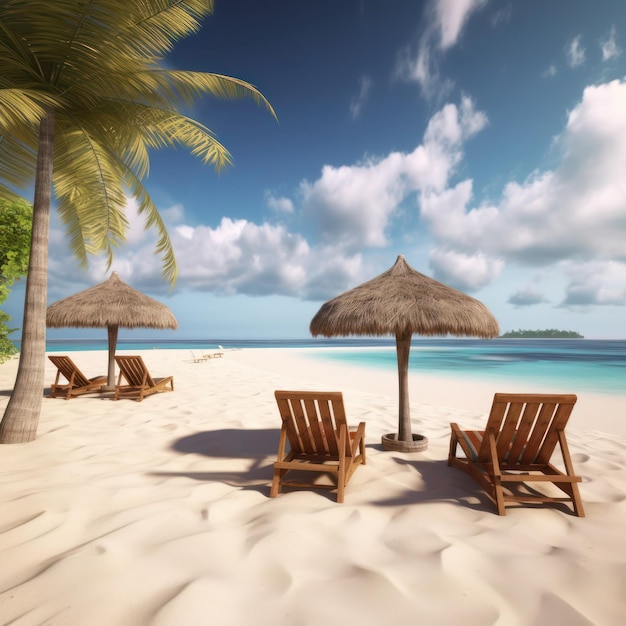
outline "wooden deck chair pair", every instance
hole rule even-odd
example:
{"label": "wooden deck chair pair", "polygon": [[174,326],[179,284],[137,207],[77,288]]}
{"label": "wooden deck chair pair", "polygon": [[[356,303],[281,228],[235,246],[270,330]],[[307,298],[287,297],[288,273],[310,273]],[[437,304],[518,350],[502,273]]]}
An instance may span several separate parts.
{"label": "wooden deck chair pair", "polygon": [[158,378],[153,378],[150,374],[141,356],[114,356],[120,371],[117,384],[115,390],[114,401],[123,398],[129,398],[141,401],[147,396],[155,393],[174,390],[173,376]]}
{"label": "wooden deck chair pair", "polygon": [[[510,394],[496,393],[484,432],[462,430],[456,423],[452,423],[448,465],[456,467],[468,473],[487,493],[496,506],[498,514],[505,515],[505,506],[510,503],[542,503],[571,502],[575,514],[584,518],[584,511],[578,488],[581,477],[575,476],[564,430],[577,399],[574,394]],[[566,495],[557,497],[547,495],[543,489],[530,487],[533,481],[538,488],[540,484],[552,483]],[[561,450],[564,472],[550,462],[557,445]],[[457,445],[461,447],[466,458],[456,457]]]}
{"label": "wooden deck chair pair", "polygon": [[224,354],[222,345],[218,345],[218,351],[213,352],[209,353],[204,353],[203,355],[205,359],[217,358],[221,358]]}
{"label": "wooden deck chair pair", "polygon": [[[50,397],[55,398],[60,397],[67,399],[88,393],[101,392],[103,387],[107,382],[107,376],[99,376],[91,378],[87,378],[75,364],[69,356],[48,356],[49,360],[57,367],[57,371],[55,380],[50,389]],[[66,383],[60,382],[61,376],[67,381]]]}
{"label": "wooden deck chair pair", "polygon": [[[344,502],[345,488],[357,467],[366,462],[365,443],[365,423],[361,421],[356,430],[350,431],[347,425],[342,393],[340,392],[292,391],[278,391],[274,392],[282,422],[277,459],[274,465],[274,473],[269,497],[276,497],[283,487],[300,487],[337,489],[337,502]],[[320,484],[314,480],[304,481],[285,479],[288,472],[300,472],[311,473],[319,478],[320,473],[330,475],[333,479],[333,484]]]}

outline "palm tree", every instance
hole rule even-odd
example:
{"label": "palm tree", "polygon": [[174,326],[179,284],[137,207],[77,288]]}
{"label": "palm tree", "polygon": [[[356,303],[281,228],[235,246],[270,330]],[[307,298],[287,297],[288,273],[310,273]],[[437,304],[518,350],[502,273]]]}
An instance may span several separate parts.
{"label": "palm tree", "polygon": [[73,251],[84,267],[89,254],[105,253],[110,264],[114,248],[123,242],[128,223],[124,213],[128,194],[136,199],[147,227],[156,227],[159,236],[156,250],[162,257],[164,278],[173,283],[177,272],[173,250],[165,226],[142,181],[148,170],[150,149],[183,145],[204,162],[220,168],[230,163],[230,155],[208,128],[179,112],[179,107],[206,93],[226,98],[248,96],[275,114],[270,104],[256,88],[242,80],[215,74],[165,69],[161,60],[177,40],[199,30],[202,19],[213,11],[213,0],[3,0],[0,10],[0,197],[15,198],[14,189],[34,185],[33,223],[29,269],[27,279],[20,360],[14,389],[0,426],[0,444],[34,440],[40,415],[44,378],[49,220],[53,186],[62,222],[66,225]]}

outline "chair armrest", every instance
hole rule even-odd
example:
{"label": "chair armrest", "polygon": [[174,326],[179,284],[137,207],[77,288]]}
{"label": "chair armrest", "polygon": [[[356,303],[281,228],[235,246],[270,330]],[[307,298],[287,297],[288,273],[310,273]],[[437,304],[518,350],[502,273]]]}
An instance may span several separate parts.
{"label": "chair armrest", "polygon": [[364,441],[365,437],[365,432],[366,422],[360,422],[357,428],[349,430],[350,446],[351,451],[353,455],[356,453],[360,445],[361,441]]}

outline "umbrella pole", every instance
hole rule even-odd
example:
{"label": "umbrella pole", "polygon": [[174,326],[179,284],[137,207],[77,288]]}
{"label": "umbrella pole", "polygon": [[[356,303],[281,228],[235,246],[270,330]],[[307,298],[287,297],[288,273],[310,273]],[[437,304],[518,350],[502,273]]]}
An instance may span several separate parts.
{"label": "umbrella pole", "polygon": [[108,336],[108,379],[106,388],[104,389],[109,391],[115,389],[115,356],[118,331],[118,326],[107,326]]}
{"label": "umbrella pole", "polygon": [[396,345],[399,383],[399,422],[398,441],[412,442],[411,422],[409,401],[408,380],[408,370],[409,356],[411,341],[411,332],[405,332],[396,334]]}

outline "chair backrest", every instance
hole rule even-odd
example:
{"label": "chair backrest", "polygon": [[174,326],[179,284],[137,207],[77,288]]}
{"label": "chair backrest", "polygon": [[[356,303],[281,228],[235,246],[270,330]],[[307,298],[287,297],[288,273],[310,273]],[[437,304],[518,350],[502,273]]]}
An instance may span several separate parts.
{"label": "chair backrest", "polygon": [[145,386],[154,386],[155,384],[141,356],[138,355],[134,356],[115,356],[115,360],[119,367],[122,374],[131,386],[136,386],[140,387]]}
{"label": "chair backrest", "polygon": [[[342,392],[294,391],[274,391],[282,421],[285,427],[291,451],[297,453],[323,455],[336,457],[339,452],[339,430],[342,425],[346,426],[346,434],[348,434]],[[349,438],[346,436],[346,456],[351,456]]]}
{"label": "chair backrest", "polygon": [[90,381],[88,379],[78,368],[69,356],[49,356],[50,361],[56,366],[61,373],[67,380],[67,381],[72,383],[73,387],[83,387],[88,385]]}
{"label": "chair backrest", "polygon": [[564,430],[577,399],[575,394],[508,394],[496,393],[485,429],[485,435],[478,452],[478,460],[489,461],[489,446],[487,434],[491,431],[495,434],[498,463],[508,465],[524,465],[536,463],[547,464],[559,440],[558,432]]}

